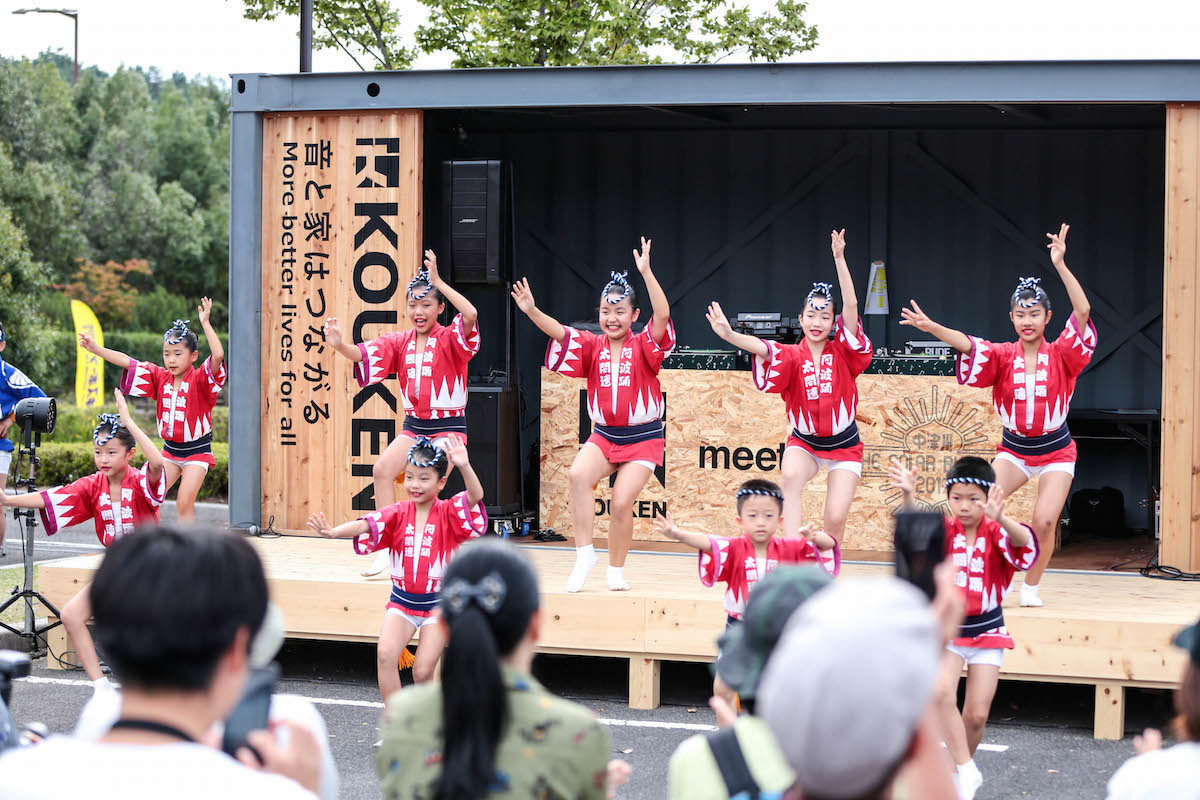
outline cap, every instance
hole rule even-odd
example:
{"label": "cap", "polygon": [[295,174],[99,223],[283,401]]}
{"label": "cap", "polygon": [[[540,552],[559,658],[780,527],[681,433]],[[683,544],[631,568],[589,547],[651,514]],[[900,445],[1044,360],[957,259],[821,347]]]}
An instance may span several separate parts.
{"label": "cap", "polygon": [[1173,639],[1173,644],[1187,651],[1193,663],[1200,667],[1200,621],[1197,622],[1181,630]]}
{"label": "cap", "polygon": [[922,592],[896,577],[870,579],[842,579],[816,595],[793,614],[765,670],[759,689],[756,712],[768,723],[804,791],[829,798],[854,798],[876,789],[898,765],[912,739],[918,721],[928,705],[933,690],[941,648],[937,623]]}
{"label": "cap", "polygon": [[815,565],[801,566],[784,565],[776,568],[755,584],[748,599],[742,623],[727,629],[718,642],[721,654],[716,663],[715,671],[719,678],[744,700],[754,700],[763,670],[791,615],[799,606],[832,581],[823,569]]}

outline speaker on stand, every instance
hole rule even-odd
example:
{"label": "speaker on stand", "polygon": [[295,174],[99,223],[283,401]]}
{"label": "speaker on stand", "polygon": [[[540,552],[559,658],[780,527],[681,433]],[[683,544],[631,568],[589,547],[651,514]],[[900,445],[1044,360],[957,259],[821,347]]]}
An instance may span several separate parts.
{"label": "speaker on stand", "polygon": [[[469,456],[485,490],[484,504],[497,529],[507,532],[522,526],[531,515],[526,510],[520,446],[520,388],[513,359],[515,330],[514,314],[509,293],[513,259],[513,187],[508,163],[497,160],[442,162],[443,259],[449,280],[480,307],[481,320],[494,320],[493,312],[503,320],[502,352],[495,354],[487,377],[471,376],[468,384],[467,423]],[[456,471],[448,482],[445,497],[463,488],[462,477]]]}

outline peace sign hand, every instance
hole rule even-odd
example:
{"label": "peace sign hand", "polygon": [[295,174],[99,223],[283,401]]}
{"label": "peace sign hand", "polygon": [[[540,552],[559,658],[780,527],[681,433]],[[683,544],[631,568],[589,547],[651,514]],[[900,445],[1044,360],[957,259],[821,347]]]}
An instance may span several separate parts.
{"label": "peace sign hand", "polygon": [[831,233],[831,249],[833,256],[836,260],[844,258],[845,244],[845,228],[840,231],[835,229]]}
{"label": "peace sign hand", "polygon": [[1058,235],[1047,233],[1046,235],[1050,240],[1048,247],[1053,265],[1057,268],[1064,267],[1065,255],[1067,249],[1066,242],[1066,237],[1070,226],[1062,222]]}
{"label": "peace sign hand", "polygon": [[641,245],[641,251],[634,249],[633,254],[634,260],[639,273],[644,274],[650,270],[650,258],[651,240],[644,237],[640,237]]}

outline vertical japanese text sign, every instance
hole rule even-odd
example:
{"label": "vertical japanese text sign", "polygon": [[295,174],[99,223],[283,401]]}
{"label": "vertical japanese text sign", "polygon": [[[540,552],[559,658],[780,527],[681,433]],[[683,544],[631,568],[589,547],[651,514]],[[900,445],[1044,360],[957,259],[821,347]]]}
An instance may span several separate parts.
{"label": "vertical japanese text sign", "polygon": [[274,517],[277,530],[302,531],[309,513],[323,510],[336,524],[373,507],[372,468],[401,425],[403,413],[394,378],[360,390],[350,362],[323,343],[322,324],[329,316],[338,316],[345,340],[357,343],[406,326],[405,290],[419,263],[421,248],[422,120],[420,111],[394,111],[369,115],[346,113],[265,115],[263,156],[262,459],[262,518]]}

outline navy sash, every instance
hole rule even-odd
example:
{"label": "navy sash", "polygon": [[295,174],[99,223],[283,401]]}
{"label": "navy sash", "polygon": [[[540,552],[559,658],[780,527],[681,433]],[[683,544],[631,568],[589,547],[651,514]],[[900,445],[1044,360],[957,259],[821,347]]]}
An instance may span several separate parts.
{"label": "navy sash", "polygon": [[437,607],[440,597],[440,592],[426,593],[414,593],[403,591],[393,586],[389,601],[410,611],[431,612]]}
{"label": "navy sash", "polygon": [[645,424],[629,426],[611,426],[594,424],[593,431],[614,445],[630,445],[665,438],[664,424],[660,419]]}
{"label": "navy sash", "polygon": [[1044,435],[1033,437],[1025,437],[1014,433],[1005,428],[1002,434],[1002,443],[1005,448],[1020,456],[1026,457],[1043,456],[1065,448],[1073,442],[1068,426],[1065,424],[1058,429]]}
{"label": "navy sash", "polygon": [[967,616],[962,625],[959,638],[974,638],[983,634],[1004,624],[1003,612],[1001,606],[978,615]]}
{"label": "navy sash", "polygon": [[821,437],[800,433],[797,429],[793,429],[791,436],[803,442],[815,451],[831,451],[855,446],[861,442],[856,421],[851,421],[850,425],[843,431],[830,437]]}
{"label": "navy sash", "polygon": [[457,432],[465,435],[467,431],[465,416],[455,416],[437,419],[418,419],[410,415],[406,415],[403,424],[402,429],[418,436],[424,436],[434,438],[439,435],[452,432]]}
{"label": "navy sash", "polygon": [[731,615],[727,615],[727,622],[726,620],[725,630],[729,630],[729,629],[742,624],[742,620],[737,619]]}
{"label": "navy sash", "polygon": [[213,437],[211,432],[190,442],[180,443],[164,440],[164,449],[168,454],[177,458],[186,458],[192,456],[205,454],[213,452],[211,446]]}

